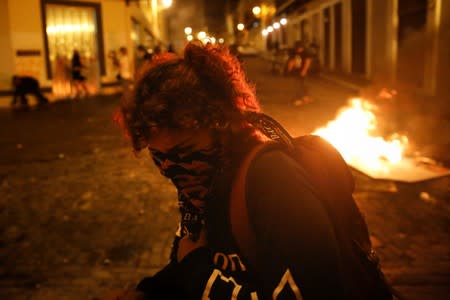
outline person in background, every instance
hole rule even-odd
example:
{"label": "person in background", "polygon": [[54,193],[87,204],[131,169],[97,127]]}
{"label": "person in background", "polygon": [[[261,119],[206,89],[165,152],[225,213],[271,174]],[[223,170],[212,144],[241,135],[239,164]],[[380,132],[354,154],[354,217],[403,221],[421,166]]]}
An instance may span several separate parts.
{"label": "person in background", "polygon": [[167,52],[174,53],[175,53],[175,51],[174,47],[172,43],[169,43],[168,45]]}
{"label": "person in background", "polygon": [[119,55],[118,59],[119,63],[119,69],[118,80],[123,82],[127,82],[132,79],[131,78],[131,67],[127,48],[122,46],[119,50]]}
{"label": "person in background", "polygon": [[153,49],[152,55],[153,57],[156,56],[160,55],[163,52],[162,49],[161,45],[156,45]]}
{"label": "person in background", "polygon": [[110,60],[110,68],[114,71],[116,80],[119,80],[119,59],[116,51],[114,50],[110,50],[108,53],[108,57]]}
{"label": "person in background", "polygon": [[116,77],[117,80],[120,84],[121,91],[123,92],[127,91],[130,87],[131,81],[133,80],[132,75],[131,63],[129,58],[128,51],[126,47],[120,47],[119,49],[118,62],[118,73]]}
{"label": "person in background", "polygon": [[137,49],[136,62],[136,76],[134,77],[138,76],[140,70],[144,65],[152,60],[152,54],[150,54],[146,48],[142,45],[139,45]]}
{"label": "person in background", "polygon": [[202,299],[303,299],[346,299],[341,279],[338,246],[329,216],[319,200],[304,171],[293,159],[280,149],[274,148],[252,161],[249,167],[245,198],[256,243],[250,256],[237,246],[231,227],[228,212],[230,208],[231,190],[239,169],[252,149],[270,142],[270,138],[252,125],[248,118],[249,113],[261,112],[253,87],[249,83],[237,58],[221,45],[189,43],[184,50],[183,58],[167,52],[154,59],[138,80],[131,97],[125,100],[116,119],[122,125],[131,141],[134,151],[147,150],[161,174],[170,179],[177,189],[180,212],[180,224],[174,240],[170,263],[154,276],[144,278],[134,291],[116,292],[114,299]]}
{"label": "person in background", "polygon": [[29,105],[27,97],[27,93],[35,96],[38,102],[38,106],[43,106],[48,104],[48,99],[44,96],[40,90],[40,86],[38,80],[30,76],[16,76],[16,75],[12,77],[12,84],[14,92],[13,93],[13,98],[11,104],[12,109],[17,110],[29,110]]}
{"label": "person in background", "polygon": [[82,63],[80,54],[78,50],[74,50],[73,53],[71,63],[71,69],[73,85],[75,92],[73,96],[74,98],[78,98],[81,94],[81,92],[84,92],[83,96],[85,96],[89,94],[86,83],[86,78],[83,74],[82,76],[82,71],[85,67]]}
{"label": "person in background", "polygon": [[294,73],[294,75],[298,78],[296,90],[295,94],[295,98],[292,105],[299,106],[310,103],[313,101],[308,92],[306,80],[310,70],[312,62],[313,55],[308,51],[307,51],[305,43],[302,41],[297,41],[294,46],[294,51],[292,56],[288,59],[287,66],[287,73],[290,74]]}

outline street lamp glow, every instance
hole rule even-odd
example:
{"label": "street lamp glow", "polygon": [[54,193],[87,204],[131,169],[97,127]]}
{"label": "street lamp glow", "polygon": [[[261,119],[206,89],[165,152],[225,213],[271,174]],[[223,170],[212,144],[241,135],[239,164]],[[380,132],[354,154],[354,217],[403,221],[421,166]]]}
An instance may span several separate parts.
{"label": "street lamp glow", "polygon": [[280,23],[276,22],[273,24],[273,28],[275,29],[279,29],[280,27]]}
{"label": "street lamp glow", "polygon": [[267,29],[267,31],[270,33],[274,31],[272,30],[274,30],[272,26],[268,26]]}
{"label": "street lamp glow", "polygon": [[201,31],[197,34],[197,38],[201,40],[205,38],[206,38],[206,32],[202,31]]}
{"label": "street lamp glow", "polygon": [[168,8],[171,7],[172,3],[172,0],[163,0],[162,3],[164,8]]}
{"label": "street lamp glow", "polygon": [[269,32],[268,31],[267,29],[263,29],[262,31],[262,35],[265,36],[267,36]]}
{"label": "street lamp glow", "polygon": [[282,25],[286,25],[287,23],[287,19],[286,18],[282,18],[280,21],[281,26]]}
{"label": "street lamp glow", "polygon": [[244,24],[240,23],[237,25],[237,29],[240,31],[244,30],[245,27]]}
{"label": "street lamp glow", "polygon": [[256,6],[252,8],[252,11],[255,16],[261,15],[260,14],[261,12],[261,8],[258,6]]}
{"label": "street lamp glow", "polygon": [[224,43],[224,39],[223,38],[219,38],[218,41],[221,45],[222,44]]}
{"label": "street lamp glow", "polygon": [[191,35],[187,35],[186,38],[188,41],[192,41],[193,40],[193,36]]}
{"label": "street lamp glow", "polygon": [[184,31],[186,35],[191,35],[192,33],[192,28],[190,27],[186,27],[185,26]]}

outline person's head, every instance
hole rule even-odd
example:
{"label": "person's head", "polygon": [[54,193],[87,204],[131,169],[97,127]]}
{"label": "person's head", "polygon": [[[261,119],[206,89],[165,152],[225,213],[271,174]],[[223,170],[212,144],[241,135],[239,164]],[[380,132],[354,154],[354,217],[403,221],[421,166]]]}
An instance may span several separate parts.
{"label": "person's head", "polygon": [[162,50],[161,51],[161,47],[162,46],[158,45],[154,47],[153,50],[153,54],[157,55],[161,54]]}
{"label": "person's head", "polygon": [[116,58],[117,56],[117,52],[114,50],[110,50],[108,53],[108,57],[111,58]]}
{"label": "person's head", "polygon": [[120,47],[119,49],[119,53],[122,55],[127,55],[127,48],[125,47]]}
{"label": "person's head", "polygon": [[148,52],[146,48],[142,45],[139,45],[137,48],[138,53],[140,54],[144,54]]}
{"label": "person's head", "polygon": [[296,53],[300,53],[304,51],[305,47],[305,43],[302,41],[296,41],[294,45],[294,49]]}
{"label": "person's head", "polygon": [[122,121],[136,151],[147,148],[155,149],[159,145],[161,151],[169,150],[179,142],[186,144],[187,140],[196,141],[198,147],[209,137],[219,135],[226,132],[232,132],[250,137],[259,135],[257,131],[246,121],[245,112],[258,112],[260,108],[252,88],[247,81],[240,64],[234,56],[230,54],[227,48],[210,44],[205,45],[193,43],[189,43],[185,48],[183,58],[171,53],[165,53],[159,56],[149,64],[138,80],[133,93],[122,105],[121,112]]}

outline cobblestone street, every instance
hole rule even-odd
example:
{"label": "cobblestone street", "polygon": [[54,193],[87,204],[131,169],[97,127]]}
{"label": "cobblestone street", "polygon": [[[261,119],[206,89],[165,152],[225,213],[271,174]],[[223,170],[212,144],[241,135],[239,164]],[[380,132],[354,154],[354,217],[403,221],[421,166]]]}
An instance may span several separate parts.
{"label": "cobblestone street", "polygon": [[[61,101],[52,103],[44,109],[15,113],[6,109],[0,110],[0,260],[0,299],[99,299],[107,290],[134,285],[144,276],[153,274],[167,262],[173,235],[177,224],[177,206],[175,190],[167,180],[162,178],[145,152],[137,156],[132,152],[131,147],[112,122],[112,114],[120,100],[118,96],[100,96],[76,101]],[[450,243],[449,239],[450,211],[450,178],[446,177],[412,184],[375,180],[355,171],[356,185],[355,197],[368,222],[375,248],[379,252],[383,269],[395,287],[410,300],[450,300]],[[282,122],[293,135],[308,133],[332,119],[337,111],[356,91],[319,78],[309,81],[310,91],[316,101],[304,107],[293,107],[290,103],[295,87],[295,79],[271,75],[264,62],[255,58],[244,61],[250,80],[254,82],[264,110]]]}

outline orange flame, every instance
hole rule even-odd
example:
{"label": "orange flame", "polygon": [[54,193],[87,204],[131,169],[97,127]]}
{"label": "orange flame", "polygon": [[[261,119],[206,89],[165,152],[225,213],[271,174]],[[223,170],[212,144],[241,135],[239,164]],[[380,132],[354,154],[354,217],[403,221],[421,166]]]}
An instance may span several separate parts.
{"label": "orange flame", "polygon": [[332,144],[342,155],[348,164],[358,169],[375,171],[378,173],[388,173],[390,168],[394,165],[402,162],[403,154],[408,144],[408,140],[406,136],[394,136],[389,141],[379,136],[374,136],[377,127],[375,114],[372,112],[377,108],[372,104],[359,98],[355,98],[350,100],[348,105],[339,111],[335,120],[329,122],[325,127],[317,129],[312,133],[322,137]]}

